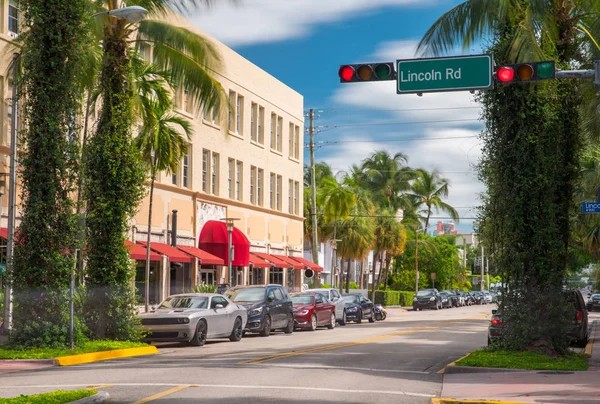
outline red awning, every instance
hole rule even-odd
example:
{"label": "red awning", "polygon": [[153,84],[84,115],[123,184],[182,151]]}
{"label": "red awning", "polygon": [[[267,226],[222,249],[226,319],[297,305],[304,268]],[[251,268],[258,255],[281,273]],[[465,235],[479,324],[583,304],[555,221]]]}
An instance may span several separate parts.
{"label": "red awning", "polygon": [[293,266],[291,264],[281,259],[269,254],[257,252],[251,252],[251,255],[254,255],[273,264],[276,268],[281,268],[285,269],[290,268]]}
{"label": "red awning", "polygon": [[323,271],[323,267],[320,266],[302,257],[298,257],[294,256],[292,257],[288,257],[298,262],[308,268],[314,271],[320,272]]}
{"label": "red awning", "polygon": [[201,265],[224,265],[224,260],[218,257],[198,248],[190,246],[177,246],[177,250],[178,249],[186,253],[199,259]]}
{"label": "red awning", "polygon": [[[187,263],[191,263],[191,257],[183,252],[167,244],[163,243],[155,242],[150,242],[150,249],[159,253],[167,256],[170,262]],[[146,242],[138,241],[139,244],[146,246]]]}
{"label": "red awning", "polygon": [[[131,259],[139,261],[146,261],[146,254],[147,248],[139,244],[136,244],[128,240],[125,241],[125,246],[129,248],[130,254]],[[150,261],[161,261],[161,256],[153,251],[150,251]],[[2,236],[1,229],[0,230],[0,237]]]}
{"label": "red awning", "polygon": [[273,254],[270,254],[270,255],[283,261],[295,269],[304,269],[302,265],[297,261],[295,261],[286,256]]}
{"label": "red awning", "polygon": [[254,268],[269,268],[273,265],[271,263],[251,253],[249,257],[249,263],[253,265]]}
{"label": "red awning", "polygon": [[3,227],[1,228],[0,229],[0,238],[7,239],[8,239],[8,229]]}
{"label": "red awning", "polygon": [[[221,221],[210,220],[204,224],[199,237],[198,247],[218,257],[223,259],[225,264],[229,263],[228,250],[228,233],[226,223]],[[232,243],[234,250],[232,266],[248,266],[249,262],[250,242],[243,232],[234,227],[232,234]]]}

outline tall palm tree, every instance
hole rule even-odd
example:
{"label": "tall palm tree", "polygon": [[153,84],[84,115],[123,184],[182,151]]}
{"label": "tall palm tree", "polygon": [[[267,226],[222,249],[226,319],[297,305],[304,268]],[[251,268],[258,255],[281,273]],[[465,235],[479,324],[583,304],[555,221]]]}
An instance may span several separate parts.
{"label": "tall palm tree", "polygon": [[[382,279],[387,284],[386,280],[389,264],[387,257],[389,255],[391,260],[392,256],[401,252],[406,242],[406,232],[403,224],[398,221],[394,216],[395,212],[391,212],[388,210],[384,210],[374,219],[374,242],[372,247],[374,251],[372,272],[373,276],[372,287],[372,296],[374,300],[375,287],[381,284]],[[386,257],[386,265],[380,268],[379,276],[375,279],[376,269],[376,264],[379,260],[379,257],[385,253]]]}
{"label": "tall palm tree", "polygon": [[[147,240],[147,245],[150,246],[151,227],[152,223],[153,192],[157,173],[165,171],[169,173],[176,171],[182,159],[188,152],[189,146],[193,133],[191,122],[179,115],[172,112],[171,102],[163,103],[151,100],[145,102],[147,109],[144,113],[146,117],[144,124],[139,134],[134,140],[134,145],[141,151],[143,160],[150,175],[150,185]],[[145,286],[145,310],[148,311],[149,301],[150,265],[150,248],[146,248]]]}
{"label": "tall palm tree", "polygon": [[454,221],[459,221],[459,216],[456,210],[450,205],[441,200],[448,196],[449,186],[449,181],[441,177],[439,172],[436,170],[429,172],[421,169],[417,171],[417,176],[411,186],[411,191],[406,195],[412,200],[414,205],[420,210],[419,213],[424,215],[424,224],[425,232],[429,225],[429,221],[434,209],[437,211],[442,211],[448,213]]}
{"label": "tall palm tree", "polygon": [[343,221],[340,225],[340,234],[341,240],[337,245],[337,250],[340,254],[342,265],[342,269],[340,272],[340,284],[339,289],[342,290],[343,272],[343,267],[344,257],[348,262],[348,274],[346,280],[346,284],[345,288],[347,293],[349,292],[350,274],[349,270],[351,260],[356,260],[364,258],[371,248],[374,242],[374,228],[372,218],[359,214],[359,209],[352,209],[358,214]]}
{"label": "tall palm tree", "polygon": [[361,167],[366,185],[366,187],[374,193],[373,200],[381,206],[386,208],[397,209],[402,206],[402,193],[408,190],[410,185],[410,181],[413,177],[413,173],[411,169],[406,166],[407,158],[403,153],[397,153],[392,156],[386,151],[376,151],[372,156],[364,160]]}

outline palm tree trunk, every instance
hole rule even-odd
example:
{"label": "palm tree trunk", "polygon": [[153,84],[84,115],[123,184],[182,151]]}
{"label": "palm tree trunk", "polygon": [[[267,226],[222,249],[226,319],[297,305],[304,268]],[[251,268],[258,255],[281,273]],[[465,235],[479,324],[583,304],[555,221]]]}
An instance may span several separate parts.
{"label": "palm tree trunk", "polygon": [[388,282],[390,265],[391,265],[392,256],[390,253],[387,257],[386,255],[386,268],[385,275],[386,275],[384,279],[385,285],[384,290],[387,291],[388,287]]}
{"label": "palm tree trunk", "polygon": [[[89,122],[89,118],[92,100],[92,90],[88,91],[86,103],[82,141],[80,159],[80,167],[82,167],[87,139]],[[81,213],[84,209],[84,202],[82,195],[85,170],[81,169],[80,168],[78,178],[78,184],[76,200],[76,215],[79,221]],[[77,269],[80,282],[83,282],[83,273],[84,253],[81,252],[85,249],[80,249],[77,259]],[[81,221],[80,222],[81,227],[80,229],[82,240],[80,240],[83,247],[85,244],[86,235],[85,212]]]}
{"label": "palm tree trunk", "polygon": [[[382,259],[382,264],[380,268],[379,274],[377,280],[377,288],[381,284],[382,276],[383,271],[384,273],[384,268],[383,261]],[[383,252],[384,256],[384,260],[387,255],[386,251]]]}
{"label": "palm tree trunk", "polygon": [[338,275],[338,288],[340,293],[343,293],[343,284],[344,286],[343,279],[343,273],[344,265],[343,267],[344,257],[342,256],[340,256],[340,263],[341,261],[340,269]]}
{"label": "palm tree trunk", "polygon": [[145,312],[149,312],[149,304],[150,282],[150,254],[151,232],[151,228],[153,201],[153,194],[155,179],[155,174],[152,172],[149,200],[148,226],[147,239],[146,257],[145,276]]}
{"label": "palm tree trunk", "polygon": [[352,261],[350,257],[348,257],[347,262],[347,271],[346,284],[345,289],[346,293],[349,293],[350,275],[351,261]]}
{"label": "palm tree trunk", "polygon": [[376,273],[376,265],[378,258],[379,255],[379,251],[374,251],[373,257],[372,270],[372,288],[371,299],[374,303],[375,301],[375,293],[376,287],[375,289],[376,281],[375,277]]}
{"label": "palm tree trunk", "polygon": [[359,283],[359,288],[362,289],[364,288],[364,275],[366,263],[367,261],[365,257],[361,262],[360,281],[359,279],[358,285]]}

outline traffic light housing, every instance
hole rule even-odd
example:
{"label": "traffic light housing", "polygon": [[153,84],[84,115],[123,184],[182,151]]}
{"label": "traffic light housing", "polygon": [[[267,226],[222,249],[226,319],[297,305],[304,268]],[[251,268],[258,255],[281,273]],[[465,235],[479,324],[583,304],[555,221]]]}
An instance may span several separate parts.
{"label": "traffic light housing", "polygon": [[556,78],[555,61],[551,60],[550,61],[534,62],[500,66],[496,67],[495,74],[496,78],[499,82],[507,84],[518,83],[525,83],[542,80],[551,80]]}
{"label": "traffic light housing", "polygon": [[386,62],[382,63],[369,63],[346,65],[341,65],[338,74],[340,79],[340,83],[360,82],[367,81],[385,81],[396,80],[396,72],[394,68],[394,62]]}

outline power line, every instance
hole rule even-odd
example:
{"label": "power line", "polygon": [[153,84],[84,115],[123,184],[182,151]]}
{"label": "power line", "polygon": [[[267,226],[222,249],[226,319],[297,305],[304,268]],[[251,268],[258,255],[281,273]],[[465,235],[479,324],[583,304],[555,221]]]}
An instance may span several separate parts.
{"label": "power line", "polygon": [[331,129],[335,128],[352,127],[361,127],[376,126],[399,125],[414,125],[419,124],[442,123],[469,122],[470,121],[481,121],[478,119],[474,118],[472,119],[465,119],[449,120],[427,121],[402,122],[389,122],[377,123],[355,124],[329,125],[320,126],[317,128],[327,128]]}
{"label": "power line", "polygon": [[[479,109],[482,107],[476,106],[478,107],[472,106],[474,107],[449,107],[427,108],[401,109],[378,109],[373,112],[402,112],[425,111],[455,110],[474,109]],[[336,109],[326,110],[328,109],[320,110],[316,112],[323,113],[337,113],[341,112],[344,113],[348,113],[365,112],[365,109]]]}
{"label": "power line", "polygon": [[[358,140],[352,140],[330,141],[318,141],[314,143],[322,146],[337,144],[342,143],[360,143],[383,142],[398,142],[421,141],[425,141],[448,140],[463,139],[474,138],[479,137],[476,135],[472,135],[470,136],[442,137],[434,138],[415,138],[393,139],[380,139]],[[310,145],[307,142],[306,146]]]}

